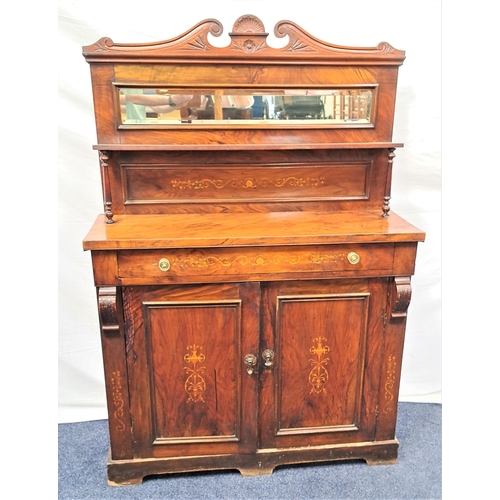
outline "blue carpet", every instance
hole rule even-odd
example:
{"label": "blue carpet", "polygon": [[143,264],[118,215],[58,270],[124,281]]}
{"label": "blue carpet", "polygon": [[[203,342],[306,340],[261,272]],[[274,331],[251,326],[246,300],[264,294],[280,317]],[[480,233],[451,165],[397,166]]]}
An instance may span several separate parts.
{"label": "blue carpet", "polygon": [[108,432],[106,420],[66,424],[59,424],[59,499],[81,500],[85,499],[190,500],[249,500],[376,499],[381,500],[426,499],[430,500],[441,499],[442,478],[441,455],[441,424],[442,408],[440,404],[399,403],[397,437],[400,443],[398,464],[368,467],[363,461],[340,462],[278,467],[271,476],[243,477],[236,471],[224,471],[156,476],[146,477],[141,485],[114,487],[107,486],[106,465],[108,450]]}

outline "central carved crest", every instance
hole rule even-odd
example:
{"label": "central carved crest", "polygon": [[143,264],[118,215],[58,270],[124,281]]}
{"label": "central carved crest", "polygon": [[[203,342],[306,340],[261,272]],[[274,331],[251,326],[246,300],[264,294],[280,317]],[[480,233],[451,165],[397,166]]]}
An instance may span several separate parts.
{"label": "central carved crest", "polygon": [[239,18],[235,21],[233,28],[233,32],[230,34],[245,33],[262,33],[267,35],[263,24],[260,19],[252,15],[244,15]]}

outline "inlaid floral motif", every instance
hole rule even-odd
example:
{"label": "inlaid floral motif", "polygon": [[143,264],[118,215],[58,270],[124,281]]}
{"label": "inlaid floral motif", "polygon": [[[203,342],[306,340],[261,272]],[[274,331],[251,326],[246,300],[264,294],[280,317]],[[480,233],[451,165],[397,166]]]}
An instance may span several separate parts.
{"label": "inlaid floral motif", "polygon": [[336,254],[292,254],[280,255],[282,254],[249,256],[243,255],[232,257],[205,256],[195,257],[197,256],[180,257],[171,256],[170,260],[172,265],[181,269],[203,268],[207,269],[216,268],[220,266],[228,268],[234,266],[241,266],[264,267],[278,265],[284,263],[289,265],[306,264],[320,265],[329,263],[332,264],[340,260],[345,260],[345,253],[340,253]]}
{"label": "inlaid floral motif", "polygon": [[326,393],[326,389],[325,386],[328,380],[329,376],[326,366],[331,359],[324,356],[330,352],[330,348],[326,345],[327,339],[323,337],[317,337],[313,339],[313,345],[310,349],[310,353],[314,355],[315,357],[309,360],[312,368],[309,374],[309,382],[311,386],[310,394],[314,393],[317,394]]}
{"label": "inlaid floral motif", "polygon": [[253,178],[235,179],[224,180],[212,179],[190,180],[171,180],[172,187],[181,190],[189,189],[198,190],[211,188],[222,189],[227,187],[234,188],[251,189],[271,187],[275,187],[280,188],[288,185],[293,187],[316,186],[322,185],[325,181],[324,177],[299,177],[289,176],[273,180],[268,178],[263,178],[257,179]]}
{"label": "inlaid floral motif", "polygon": [[383,408],[383,412],[387,413],[391,411],[392,406],[391,404],[394,398],[393,391],[395,383],[396,377],[396,358],[393,354],[388,357],[386,377],[387,377],[384,387],[385,403]]}
{"label": "inlaid floral motif", "polygon": [[193,366],[183,367],[188,376],[185,382],[185,390],[188,395],[187,402],[204,402],[203,396],[206,389],[206,383],[202,375],[204,374],[205,367],[199,365],[205,361],[205,355],[200,352],[203,346],[195,345],[186,346],[188,352],[184,357],[185,362]]}
{"label": "inlaid floral motif", "polygon": [[113,405],[115,409],[113,416],[117,422],[116,429],[118,431],[125,431],[125,425],[122,419],[124,414],[123,409],[124,405],[124,401],[122,395],[122,386],[120,381],[121,375],[120,371],[113,371],[111,379],[111,390]]}

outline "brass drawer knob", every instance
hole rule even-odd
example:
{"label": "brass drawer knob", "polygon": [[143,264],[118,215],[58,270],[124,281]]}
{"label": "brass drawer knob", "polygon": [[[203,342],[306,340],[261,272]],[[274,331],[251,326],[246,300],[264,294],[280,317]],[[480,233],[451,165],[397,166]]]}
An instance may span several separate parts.
{"label": "brass drawer knob", "polygon": [[163,258],[159,260],[158,266],[161,271],[165,272],[169,270],[171,266],[170,262],[167,258]]}
{"label": "brass drawer knob", "polygon": [[354,265],[359,263],[360,259],[360,256],[355,252],[349,252],[347,256],[347,260],[348,260],[350,264]]}

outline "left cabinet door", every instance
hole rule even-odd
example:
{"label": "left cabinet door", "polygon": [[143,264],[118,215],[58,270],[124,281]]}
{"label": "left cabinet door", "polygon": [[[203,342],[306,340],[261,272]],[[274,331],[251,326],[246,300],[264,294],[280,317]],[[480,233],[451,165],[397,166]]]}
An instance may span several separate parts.
{"label": "left cabinet door", "polygon": [[127,361],[134,453],[135,457],[186,457],[255,452],[257,443],[257,370],[248,375],[244,359],[249,354],[257,355],[258,349],[260,288],[258,283],[236,284],[122,287],[122,293],[126,340]]}

